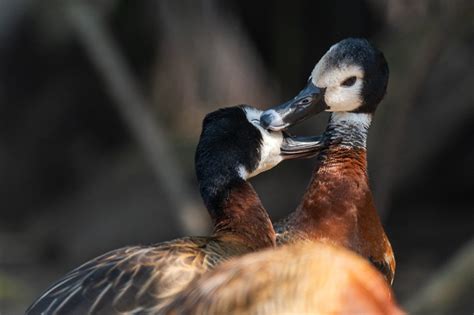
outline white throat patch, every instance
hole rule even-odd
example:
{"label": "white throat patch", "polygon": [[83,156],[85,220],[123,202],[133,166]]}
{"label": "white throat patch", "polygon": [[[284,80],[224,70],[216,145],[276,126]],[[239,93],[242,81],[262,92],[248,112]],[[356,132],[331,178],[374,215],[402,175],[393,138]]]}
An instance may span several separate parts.
{"label": "white throat patch", "polygon": [[256,169],[250,173],[242,166],[238,170],[240,174],[246,176],[242,179],[247,179],[257,175],[274,167],[282,161],[282,158],[280,154],[281,150],[280,148],[283,141],[283,136],[281,132],[271,132],[261,127],[260,122],[260,118],[262,111],[252,107],[243,107],[248,120],[251,123],[259,130],[262,136],[262,144],[259,149],[260,155],[259,163]]}

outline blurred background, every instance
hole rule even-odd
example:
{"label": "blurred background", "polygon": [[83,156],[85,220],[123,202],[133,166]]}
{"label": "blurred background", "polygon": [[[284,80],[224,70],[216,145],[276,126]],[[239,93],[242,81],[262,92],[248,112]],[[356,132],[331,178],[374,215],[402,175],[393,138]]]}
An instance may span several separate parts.
{"label": "blurred background", "polygon": [[[83,262],[109,250],[126,245],[158,242],[186,235],[207,235],[210,223],[198,194],[193,161],[203,115],[220,107],[245,103],[264,109],[294,96],[304,85],[315,63],[332,44],[348,36],[367,37],[385,52],[391,71],[388,93],[377,112],[369,138],[369,171],[378,209],[396,253],[398,267],[394,287],[399,302],[415,314],[471,314],[474,310],[474,241],[474,182],[474,8],[472,0],[359,0],[343,1],[157,0],[153,1],[93,0],[0,0],[0,205],[0,314],[20,314],[52,281]],[[295,209],[309,180],[314,160],[290,161],[251,180],[275,221]],[[308,135],[323,132],[328,116],[323,114],[294,129],[295,133]]]}

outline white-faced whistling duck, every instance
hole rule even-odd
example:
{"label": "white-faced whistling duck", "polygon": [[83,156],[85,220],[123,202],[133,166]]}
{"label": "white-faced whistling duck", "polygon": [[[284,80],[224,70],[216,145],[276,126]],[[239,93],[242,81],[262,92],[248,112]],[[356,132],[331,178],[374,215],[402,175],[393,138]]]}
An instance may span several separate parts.
{"label": "white-faced whistling duck", "polygon": [[312,72],[307,85],[294,99],[266,111],[261,116],[262,125],[272,130],[281,130],[310,116],[324,110],[332,113],[324,135],[330,139],[340,138],[340,142],[333,142],[318,155],[318,162],[315,168],[309,185],[299,206],[288,218],[275,226],[278,244],[290,243],[301,239],[320,241],[345,246],[370,260],[384,275],[389,283],[392,283],[395,270],[395,261],[393,252],[376,210],[368,180],[366,153],[366,140],[370,124],[377,106],[385,95],[389,76],[388,66],[383,54],[366,40],[349,38],[333,45],[317,64]]}
{"label": "white-faced whistling duck", "polygon": [[345,248],[317,242],[302,242],[298,244],[288,245],[273,249],[253,253],[225,262],[195,281],[163,310],[163,314],[174,315],[198,315],[237,314],[241,315],[306,314],[329,314],[400,315],[404,314],[393,299],[391,288],[380,273],[365,259]]}
{"label": "white-faced whistling duck", "polygon": [[109,252],[86,263],[66,275],[54,284],[29,307],[25,314],[156,314],[193,280],[225,259],[275,245],[275,234],[271,222],[256,193],[247,179],[273,167],[284,159],[305,157],[313,155],[324,146],[320,138],[306,139],[291,138],[281,132],[269,132],[260,126],[261,111],[249,106],[237,106],[218,110],[205,117],[195,157],[196,172],[201,195],[212,218],[214,229],[211,237],[187,237],[150,246],[136,246],[123,248]]}

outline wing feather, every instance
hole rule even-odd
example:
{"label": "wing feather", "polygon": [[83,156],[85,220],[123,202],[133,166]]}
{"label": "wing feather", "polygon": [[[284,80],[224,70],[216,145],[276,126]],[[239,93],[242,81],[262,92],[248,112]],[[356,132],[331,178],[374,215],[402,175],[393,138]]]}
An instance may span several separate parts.
{"label": "wing feather", "polygon": [[194,279],[226,257],[225,251],[218,241],[212,238],[184,238],[147,247],[138,246],[123,248],[109,252],[92,260],[87,262],[69,273],[52,286],[27,310],[25,314],[106,314],[148,312],[154,312],[168,302]]}

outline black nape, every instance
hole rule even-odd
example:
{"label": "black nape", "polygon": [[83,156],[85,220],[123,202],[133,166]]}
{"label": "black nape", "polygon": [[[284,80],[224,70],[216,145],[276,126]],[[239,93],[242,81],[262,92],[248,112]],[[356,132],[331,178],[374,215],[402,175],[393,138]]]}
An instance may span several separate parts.
{"label": "black nape", "polygon": [[362,90],[362,95],[363,105],[353,112],[364,113],[374,113],[378,105],[385,95],[387,89],[389,74],[388,64],[383,53],[374,46],[368,41],[364,39],[348,39],[353,41],[352,49],[355,49],[355,53],[357,57],[354,61],[360,64],[364,72],[364,82]]}
{"label": "black nape", "polygon": [[365,77],[364,83],[362,91],[363,105],[355,111],[357,112],[366,113],[374,113],[378,105],[386,94],[387,86],[388,86],[389,70],[387,62],[382,52],[381,52],[374,47],[373,56],[374,61],[364,67]]}
{"label": "black nape", "polygon": [[216,215],[220,211],[223,202],[226,198],[230,189],[235,186],[244,181],[239,174],[239,168],[244,167],[246,172],[251,172],[255,170],[260,160],[260,147],[262,143],[262,136],[259,130],[252,124],[248,120],[243,106],[238,106],[220,109],[209,114],[204,119],[199,143],[196,150],[195,159],[196,173],[199,184],[201,195],[206,205],[212,216]]}

